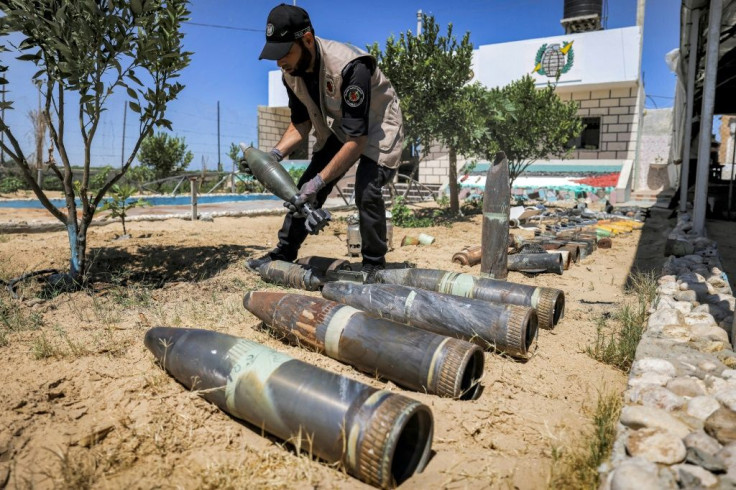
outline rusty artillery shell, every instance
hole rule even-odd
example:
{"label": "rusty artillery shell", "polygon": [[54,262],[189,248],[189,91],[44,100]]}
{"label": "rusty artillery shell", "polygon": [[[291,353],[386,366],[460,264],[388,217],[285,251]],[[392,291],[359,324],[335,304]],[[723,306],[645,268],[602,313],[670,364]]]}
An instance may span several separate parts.
{"label": "rusty artillery shell", "polygon": [[558,250],[566,251],[570,254],[570,259],[573,263],[577,263],[579,260],[579,246],[575,244],[569,244],[569,243],[559,247]]}
{"label": "rusty artillery shell", "polygon": [[284,334],[289,340],[307,345],[333,358],[351,365],[364,372],[380,375],[410,389],[446,397],[472,399],[479,395],[479,381],[483,371],[483,352],[477,345],[459,339],[446,337],[369,315],[352,307],[314,296],[263,291],[246,293],[243,300],[244,307],[272,328]]}
{"label": "rusty artillery shell", "polygon": [[564,292],[558,289],[525,285],[486,277],[477,277],[472,275],[431,269],[388,269],[379,271],[376,276],[380,282],[391,284],[397,284],[465,297],[505,304],[516,304],[533,308],[537,314],[539,328],[552,329],[564,315],[565,298]]}
{"label": "rusty artillery shell", "polygon": [[377,284],[363,285],[345,282],[326,283],[322,291],[324,297],[359,309],[376,316],[448,336],[469,340],[484,348],[497,350],[515,357],[527,358],[537,335],[537,319],[534,310],[526,306],[494,304],[489,302],[391,284]]}
{"label": "rusty artillery shell", "polygon": [[455,253],[452,258],[452,262],[467,266],[472,266],[476,265],[481,262],[482,248],[481,246],[464,247],[460,252]]}
{"label": "rusty artillery shell", "polygon": [[198,390],[204,398],[228,413],[299,447],[305,447],[328,463],[343,463],[348,473],[374,486],[392,488],[424,468],[430,455],[433,430],[433,416],[427,406],[409,398],[383,390],[379,390],[359,382],[308,364],[254,342],[208,330],[156,327],[146,331],[145,344],[165,370],[188,389]]}
{"label": "rusty artillery shell", "polygon": [[563,270],[567,270],[570,268],[571,262],[570,252],[566,250],[554,249],[556,250],[548,250],[547,253],[560,255],[562,260],[562,266]]}
{"label": "rusty artillery shell", "polygon": [[315,256],[302,257],[296,261],[297,264],[305,266],[313,270],[319,275],[324,276],[329,271],[348,270],[352,270],[350,262],[346,260],[327,257]]}
{"label": "rusty artillery shell", "polygon": [[323,280],[316,272],[308,267],[301,265],[279,260],[275,260],[262,264],[258,270],[259,274],[264,281],[285,286],[312,291],[317,290],[322,284]]}
{"label": "rusty artillery shell", "polygon": [[507,244],[509,232],[509,223],[511,192],[509,182],[509,176],[508,161],[504,152],[498,151],[493,162],[487,173],[483,201],[482,248],[481,271],[497,279],[506,279],[508,275],[507,262]]}
{"label": "rusty artillery shell", "polygon": [[537,253],[519,253],[508,255],[508,270],[530,273],[536,273],[549,272],[561,275],[563,269],[562,258],[559,254]]}
{"label": "rusty artillery shell", "polygon": [[605,249],[610,249],[612,246],[612,242],[611,238],[607,237],[603,237],[598,240],[597,243],[598,248]]}

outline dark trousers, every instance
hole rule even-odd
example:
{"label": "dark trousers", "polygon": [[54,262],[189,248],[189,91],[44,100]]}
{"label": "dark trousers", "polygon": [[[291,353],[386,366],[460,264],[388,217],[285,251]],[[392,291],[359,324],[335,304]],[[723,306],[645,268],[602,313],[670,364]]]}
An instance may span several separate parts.
{"label": "dark trousers", "polygon": [[[363,264],[384,265],[387,248],[386,212],[381,190],[394,176],[395,170],[381,166],[367,156],[361,156],[358,165],[355,184],[355,201],[359,213],[362,248]],[[308,235],[304,218],[298,218],[288,213],[278,234],[279,242],[277,248],[270,253],[273,259],[292,261],[297,258],[299,249]],[[298,189],[325,168],[342,146],[339,140],[333,136],[328,140],[323,148],[313,154],[312,160],[297,184]],[[339,178],[325,185],[317,196],[316,208],[321,208]]]}

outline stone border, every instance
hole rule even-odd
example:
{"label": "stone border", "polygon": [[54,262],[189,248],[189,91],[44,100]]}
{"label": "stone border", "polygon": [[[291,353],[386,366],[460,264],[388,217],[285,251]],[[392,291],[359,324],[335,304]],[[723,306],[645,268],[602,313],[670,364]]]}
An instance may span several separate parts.
{"label": "stone border", "polygon": [[602,489],[609,490],[636,488],[736,488],[736,354],[731,343],[734,338],[734,296],[720,262],[716,242],[693,234],[690,214],[681,213],[675,228],[669,235],[665,252],[668,256],[658,281],[657,296],[636,354],[629,378],[611,459],[600,467]]}

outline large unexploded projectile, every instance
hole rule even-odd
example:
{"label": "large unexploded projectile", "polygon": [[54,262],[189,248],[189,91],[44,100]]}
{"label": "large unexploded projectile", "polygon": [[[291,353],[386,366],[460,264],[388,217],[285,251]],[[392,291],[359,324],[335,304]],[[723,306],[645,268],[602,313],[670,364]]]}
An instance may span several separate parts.
{"label": "large unexploded projectile", "polygon": [[350,262],[344,259],[337,259],[329,257],[317,256],[307,256],[297,260],[295,263],[308,267],[321,275],[325,275],[329,271],[352,270],[352,266]]}
{"label": "large unexploded projectile", "polygon": [[509,182],[509,174],[508,161],[504,152],[498,151],[493,162],[487,173],[483,199],[482,249],[481,266],[481,271],[497,279],[505,280],[508,275],[507,252],[509,232],[509,219],[511,194]]}
{"label": "large unexploded projectile", "polygon": [[[272,155],[252,147],[247,147],[244,143],[240,143],[246,162],[254,177],[272,193],[285,201],[293,203],[299,191],[291,176],[275,159]],[[305,203],[300,210],[305,217],[307,230],[312,234],[316,234],[327,225],[331,218],[331,214],[323,209],[313,209],[309,203]]]}
{"label": "large unexploded projectile", "polygon": [[549,272],[559,274],[563,274],[563,264],[561,254],[550,254],[546,253],[522,253],[512,254],[508,256],[508,270],[531,273]]}
{"label": "large unexploded projectile", "polygon": [[342,462],[348,473],[370,484],[386,488],[396,486],[426,465],[430,453],[433,428],[433,417],[428,406],[404,396],[375,388],[295,359],[254,342],[208,330],[156,327],[146,332],[145,343],[165,370],[187,388],[200,391],[203,397],[226,412],[297,446],[310,448],[313,453],[329,463]]}
{"label": "large unexploded projectile", "polygon": [[484,301],[391,284],[377,284],[363,285],[340,281],[326,283],[322,290],[323,297],[357,308],[373,315],[438,333],[471,341],[485,348],[492,348],[515,357],[527,358],[530,353],[530,348],[537,336],[537,318],[533,309],[525,306],[496,304]]}
{"label": "large unexploded projectile", "polygon": [[382,283],[403,285],[465,297],[484,300],[497,303],[514,304],[531,307],[536,311],[539,327],[549,329],[553,328],[563,316],[565,301],[564,292],[558,289],[525,285],[483,277],[477,277],[472,275],[432,269],[410,269],[391,269],[381,270],[376,273],[377,279]]}
{"label": "large unexploded projectile", "polygon": [[380,375],[407,388],[441,396],[464,399],[473,399],[479,395],[479,380],[482,376],[484,360],[482,351],[477,345],[455,338],[448,337],[371,316],[352,307],[314,296],[253,290],[244,296],[243,303],[247,309],[276,331],[283,333],[288,339],[311,347],[331,357],[354,366],[362,371]]}

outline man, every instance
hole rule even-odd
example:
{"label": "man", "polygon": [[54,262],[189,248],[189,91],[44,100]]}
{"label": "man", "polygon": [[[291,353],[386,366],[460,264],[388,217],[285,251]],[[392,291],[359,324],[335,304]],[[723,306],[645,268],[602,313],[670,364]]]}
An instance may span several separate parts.
{"label": "man", "polygon": [[376,60],[367,53],[349,45],[316,37],[308,13],[300,7],[281,4],[269,13],[266,29],[266,42],[259,59],[275,59],[282,72],[291,111],[291,123],[271,153],[278,162],[293,151],[308,137],[310,130],[314,130],[316,141],[311,161],[297,185],[300,190],[294,203],[284,203],[290,209],[278,234],[279,242],[275,249],[261,258],[248,260],[246,265],[253,270],[272,260],[294,261],[307,234],[305,219],[295,212],[300,205],[309,201],[315,209],[321,207],[337,181],[358,161],[355,186],[355,201],[359,211],[363,269],[367,282],[371,282],[376,270],[384,268],[387,249],[385,208],[381,190],[393,177],[399,164],[403,140],[402,117],[397,96],[389,81],[376,66]]}

